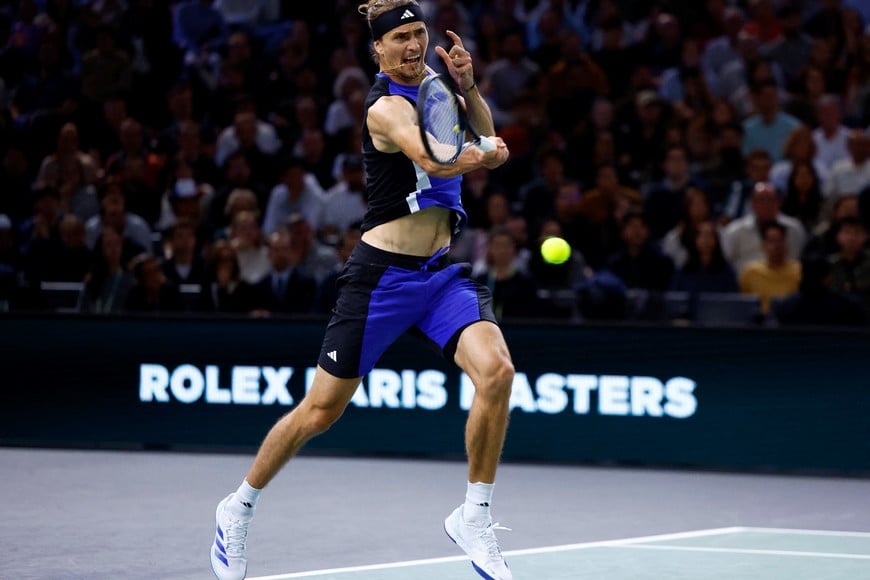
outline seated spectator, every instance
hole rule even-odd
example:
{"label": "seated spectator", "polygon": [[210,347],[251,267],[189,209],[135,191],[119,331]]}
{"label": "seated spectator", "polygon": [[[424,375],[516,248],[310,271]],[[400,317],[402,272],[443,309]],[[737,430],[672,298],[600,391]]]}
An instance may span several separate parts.
{"label": "seated spectator", "polygon": [[217,139],[215,154],[215,164],[222,167],[231,154],[237,151],[245,153],[255,172],[262,179],[268,182],[272,174],[275,163],[274,157],[283,145],[275,128],[270,124],[257,118],[256,110],[252,102],[244,102],[237,106],[233,119],[233,124],[222,130]]}
{"label": "seated spectator", "polygon": [[607,257],[618,250],[620,246],[620,222],[623,215],[630,210],[639,210],[642,205],[642,195],[636,190],[625,186],[621,183],[615,166],[611,164],[600,164],[596,170],[595,187],[583,193],[578,205],[578,210],[581,220],[580,232],[581,238],[578,242],[578,248],[586,258],[591,268],[596,270],[604,266]]}
{"label": "seated spectator", "polygon": [[94,248],[103,229],[110,226],[121,233],[124,238],[129,240],[140,248],[140,251],[148,251],[152,246],[152,233],[150,227],[140,216],[126,211],[126,200],[121,184],[117,181],[109,181],[102,186],[100,205],[100,214],[91,218],[86,222],[87,240],[89,247]]}
{"label": "seated spectator", "polygon": [[816,118],[819,126],[813,130],[812,134],[817,150],[815,159],[824,165],[829,172],[835,163],[850,156],[847,143],[849,131],[842,123],[843,112],[840,97],[829,94],[820,98],[816,106]]}
{"label": "seated spectator", "polygon": [[243,279],[236,253],[231,243],[226,240],[220,240],[215,243],[206,267],[206,284],[202,294],[202,309],[207,312],[230,313],[250,313],[257,307],[257,298],[253,286]]}
{"label": "seated spectator", "polygon": [[859,199],[856,195],[837,198],[833,203],[830,218],[820,222],[812,232],[812,236],[806,245],[803,254],[808,255],[816,254],[829,255],[838,252],[840,247],[837,238],[840,224],[844,218],[860,217]]}
{"label": "seated spectator", "polygon": [[798,292],[773,302],[773,316],[781,325],[860,326],[868,325],[868,315],[858,300],[853,297],[831,289],[831,264],[823,257],[805,257],[801,264],[802,277]]}
{"label": "seated spectator", "polygon": [[80,74],[82,94],[92,100],[99,102],[109,95],[129,91],[132,85],[132,67],[129,55],[116,45],[115,31],[107,25],[100,25],[95,32],[95,47],[83,55]]}
{"label": "seated spectator", "polygon": [[59,230],[61,243],[57,260],[57,266],[51,270],[50,280],[59,281],[80,282],[84,280],[90,268],[93,259],[91,250],[86,246],[86,230],[83,222],[76,214],[67,214],[61,219]]}
{"label": "seated spectator", "polygon": [[313,229],[302,214],[294,213],[289,217],[288,222],[291,243],[294,255],[300,256],[300,265],[305,272],[314,278],[318,285],[339,265],[339,259],[335,248],[325,244],[316,239]]}
{"label": "seated spectator", "polygon": [[689,171],[688,156],[685,148],[681,145],[671,145],[666,149],[662,163],[662,168],[664,175],[661,181],[652,185],[645,195],[644,208],[644,214],[649,225],[652,240],[661,240],[667,232],[677,225],[683,213],[686,191],[692,185],[698,186],[694,181]]}
{"label": "seated spectator", "polygon": [[85,280],[85,286],[79,307],[82,312],[103,314],[120,312],[124,309],[129,293],[135,282],[131,273],[122,264],[123,235],[111,226],[107,226],[102,230],[92,267]]}
{"label": "seated spectator", "polygon": [[162,262],[162,269],[168,281],[177,286],[184,284],[193,284],[204,285],[206,281],[205,276],[205,264],[201,254],[197,251],[198,243],[196,229],[192,223],[186,219],[180,219],[166,232],[165,237],[168,243],[168,259]]}
{"label": "seated spectator", "polygon": [[784,145],[791,131],[799,125],[799,121],[790,115],[780,110],[780,99],[778,86],[775,81],[770,80],[756,85],[752,91],[757,113],[744,120],[744,138],[743,147],[744,155],[757,148],[767,150],[774,162],[783,159]]}
{"label": "seated spectator", "polygon": [[756,184],[768,182],[773,163],[768,151],[757,149],[750,152],[744,163],[744,175],[738,180],[731,182],[730,189],[725,197],[721,197],[714,202],[714,212],[719,218],[721,223],[726,224],[751,213],[751,206],[750,201]]}
{"label": "seated spectator", "polygon": [[840,251],[830,256],[832,280],[830,286],[832,290],[852,295],[860,301],[868,313],[870,313],[870,251],[867,247],[867,241],[868,237],[866,227],[861,219],[856,216],[848,216],[841,219],[838,224],[836,240]]}
{"label": "seated spectator", "polygon": [[178,47],[184,51],[186,61],[197,60],[205,53],[215,53],[220,46],[224,44],[229,32],[226,22],[221,13],[212,5],[214,0],[187,0],[178,4],[174,12],[173,33],[173,40]]}
{"label": "seated spectator", "polygon": [[517,256],[516,242],[508,228],[502,227],[490,231],[487,258],[487,271],[475,277],[475,280],[489,289],[492,295],[493,312],[499,321],[505,318],[537,316],[541,313],[538,304],[536,284],[530,276],[516,269],[514,263]]}
{"label": "seated spectator", "polygon": [[139,312],[168,312],[183,311],[184,305],[180,294],[176,285],[168,282],[159,262],[152,254],[141,254],[133,260],[131,270],[135,278],[135,283],[128,296],[125,305],[126,311]]}
{"label": "seated spectator", "polygon": [[806,242],[806,233],[798,220],[780,213],[781,202],[775,188],[769,182],[756,184],[753,190],[751,202],[751,213],[728,224],[722,231],[722,247],[727,260],[737,272],[742,272],[750,262],[765,259],[760,232],[760,226],[765,223],[775,221],[785,227],[787,232],[787,250],[789,258],[795,259],[800,256]]}
{"label": "seated spectator", "polygon": [[761,224],[762,247],[764,255],[763,259],[750,261],[739,275],[739,281],[740,291],[745,294],[753,294],[760,297],[762,314],[767,315],[770,309],[771,299],[788,295],[798,291],[801,278],[801,264],[798,260],[789,257],[786,240],[787,230],[785,226],[775,220]]}
{"label": "seated spectator", "polygon": [[785,189],[785,195],[782,205],[783,214],[793,217],[799,220],[807,232],[812,232],[818,224],[821,214],[823,202],[820,179],[812,164],[805,162],[796,162],[790,174]]}
{"label": "seated spectator", "polygon": [[79,159],[84,175],[84,183],[92,184],[96,181],[97,171],[96,163],[92,157],[80,149],[79,142],[79,131],[74,123],[66,123],[61,128],[57,136],[55,153],[49,155],[42,160],[36,179],[36,183],[59,183],[61,163],[64,159],[70,158]]}
{"label": "seated spectator", "polygon": [[704,191],[691,185],[686,191],[681,215],[680,222],[665,235],[661,244],[662,252],[673,261],[675,268],[681,268],[687,261],[689,249],[694,243],[697,226],[702,223],[712,218],[709,202]]}
{"label": "seated spectator", "polygon": [[870,183],[870,135],[860,130],[852,130],[849,134],[847,141],[849,157],[835,162],[828,177],[823,186],[823,193],[826,198],[831,199],[842,196],[859,195]]}
{"label": "seated spectator", "polygon": [[217,231],[230,224],[230,215],[226,212],[228,198],[235,189],[246,189],[251,191],[255,194],[258,208],[264,208],[269,198],[269,191],[261,180],[252,173],[251,166],[244,154],[239,151],[230,155],[222,168],[223,176],[221,181],[222,185],[217,189],[209,207],[208,220],[210,227]]}
{"label": "seated spectator", "polygon": [[31,283],[37,283],[43,279],[46,256],[51,255],[60,243],[60,235],[59,228],[62,217],[60,206],[60,195],[58,190],[52,187],[44,186],[37,189],[33,192],[34,204],[34,214],[22,223],[19,230],[19,252],[22,257],[22,266],[26,280]]}
{"label": "seated spectator", "polygon": [[675,275],[671,289],[675,291],[687,292],[694,296],[700,293],[727,293],[739,291],[736,274],[726,260],[722,251],[717,228],[714,222],[708,220],[698,223],[693,229],[693,237],[687,248],[687,259],[684,265],[678,269]]}
{"label": "seated spectator", "polygon": [[824,164],[816,160],[816,146],[809,128],[802,124],[792,130],[784,144],[783,158],[774,164],[770,172],[770,180],[779,192],[784,192],[796,165],[802,163],[810,164],[821,182],[827,178],[828,170]]}
{"label": "seated spectator", "polygon": [[269,237],[268,254],[271,265],[271,271],[255,284],[259,309],[272,313],[307,313],[312,311],[318,283],[302,267],[302,256],[299,251],[299,247],[293,247],[290,234],[284,229],[272,233]]}
{"label": "seated spectator", "polygon": [[[242,188],[237,188],[231,192],[227,200],[224,211],[230,223],[235,219],[235,215],[243,211],[251,212],[255,217],[259,217],[261,213],[257,204],[257,196],[250,190]],[[227,239],[230,237],[229,228],[222,228],[213,232],[213,237],[215,240],[222,239]]]}
{"label": "seated spectator", "polygon": [[658,250],[651,240],[650,231],[643,214],[639,212],[630,211],[622,218],[621,231],[624,249],[610,256],[605,268],[620,278],[627,288],[664,292],[670,288],[674,269],[673,262]]}
{"label": "seated spectator", "polygon": [[342,233],[335,248],[339,258],[339,264],[332,272],[325,277],[323,281],[319,284],[317,296],[315,300],[314,311],[320,313],[327,314],[331,312],[335,306],[337,298],[337,282],[346,263],[354,249],[361,239],[361,231],[357,228],[350,228]]}
{"label": "seated spectator", "polygon": [[320,227],[321,232],[328,227],[332,227],[335,234],[340,235],[354,224],[361,223],[367,210],[367,206],[365,198],[365,176],[362,158],[358,156],[348,156],[343,160],[341,177],[339,181],[327,191],[324,197],[323,214],[323,222]]}
{"label": "seated spectator", "polygon": [[315,231],[320,228],[323,221],[324,193],[319,183],[313,174],[306,171],[304,162],[299,157],[292,157],[284,164],[280,182],[271,190],[263,221],[263,232],[268,235],[287,225],[290,214],[299,213]]}
{"label": "seated spectator", "polygon": [[365,98],[370,88],[370,83],[366,74],[360,67],[351,66],[344,69],[337,75],[333,84],[333,100],[327,109],[324,124],[324,132],[332,138],[342,131],[361,125],[363,120],[361,116],[365,110],[364,105]]}
{"label": "seated spectator", "polygon": [[263,235],[254,213],[247,211],[241,211],[234,216],[229,233],[229,240],[236,254],[242,279],[251,284],[258,282],[271,268],[268,256],[268,250],[263,241]]}
{"label": "seated spectator", "polygon": [[83,222],[99,214],[99,204],[95,187],[87,182],[85,172],[85,167],[81,160],[78,156],[66,156],[59,161],[58,176],[58,181],[51,185],[59,190],[62,211],[66,214],[76,214]]}

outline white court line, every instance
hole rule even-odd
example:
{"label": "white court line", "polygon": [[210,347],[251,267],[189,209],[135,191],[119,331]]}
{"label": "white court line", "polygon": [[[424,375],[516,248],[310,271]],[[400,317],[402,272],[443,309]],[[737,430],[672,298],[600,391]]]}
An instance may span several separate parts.
{"label": "white court line", "polygon": [[743,527],[740,531],[778,534],[808,535],[815,536],[830,536],[845,537],[870,538],[870,532],[839,531],[825,530],[812,530],[802,529],[780,528],[752,527]]}
{"label": "white court line", "polygon": [[646,545],[641,544],[637,545],[630,545],[608,546],[609,547],[623,549],[636,549],[670,551],[679,551],[713,553],[745,554],[758,555],[767,555],[797,557],[870,560],[870,555],[820,552],[813,552],[778,550],[770,550],[727,548],[701,547],[689,546],[676,546]]}
{"label": "white court line", "polygon": [[[530,555],[584,549],[606,546],[619,546],[642,542],[675,540],[736,533],[745,530],[739,527],[722,528],[648,536],[546,547],[508,551],[504,552],[504,556],[515,556]],[[255,577],[248,580],[288,580],[298,578],[306,578],[333,574],[392,569],[406,567],[462,561],[468,561],[467,556],[452,556],[446,557],[351,567],[328,569],[304,572]]]}

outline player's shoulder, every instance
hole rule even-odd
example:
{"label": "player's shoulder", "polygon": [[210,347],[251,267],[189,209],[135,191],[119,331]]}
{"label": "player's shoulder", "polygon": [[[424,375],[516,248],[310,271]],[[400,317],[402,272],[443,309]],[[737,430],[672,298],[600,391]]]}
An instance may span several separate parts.
{"label": "player's shoulder", "polygon": [[367,120],[370,127],[379,125],[383,123],[391,124],[403,118],[407,118],[414,113],[414,106],[406,99],[399,95],[384,95],[372,103],[367,112]]}

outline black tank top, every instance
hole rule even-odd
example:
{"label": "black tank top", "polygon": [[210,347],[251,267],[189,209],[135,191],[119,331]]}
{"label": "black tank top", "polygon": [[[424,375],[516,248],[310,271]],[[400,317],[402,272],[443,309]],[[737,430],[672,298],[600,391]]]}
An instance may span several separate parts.
{"label": "black tank top", "polygon": [[[386,153],[377,150],[374,145],[365,120],[362,127],[362,150],[365,163],[368,206],[361,229],[365,232],[379,225],[432,206],[446,207],[454,212],[454,235],[458,232],[468,219],[460,201],[461,176],[450,178],[440,178],[429,176],[402,152]],[[365,103],[366,117],[369,108],[382,96],[401,95],[416,106],[418,87],[397,84],[383,73],[379,73]]]}

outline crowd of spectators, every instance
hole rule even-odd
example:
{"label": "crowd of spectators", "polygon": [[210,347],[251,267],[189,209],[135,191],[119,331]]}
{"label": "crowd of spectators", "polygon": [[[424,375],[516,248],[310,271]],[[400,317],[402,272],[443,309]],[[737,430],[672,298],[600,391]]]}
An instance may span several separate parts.
{"label": "crowd of spectators", "polygon": [[[471,221],[452,247],[451,258],[473,264],[473,275],[491,289],[499,317],[624,318],[631,295],[742,293],[760,296],[762,315],[786,323],[862,323],[870,309],[870,255],[867,240],[870,204],[870,8],[859,0],[493,0],[422,0],[433,44],[448,45],[444,30],[456,30],[474,56],[476,81],[513,156],[502,168],[465,175],[462,197]],[[357,241],[366,206],[364,169],[359,153],[364,100],[377,68],[370,56],[370,35],[354,1],[298,3],[287,0],[17,0],[0,7],[0,305],[4,310],[47,308],[46,288],[81,285],[73,308],[93,313],[140,312],[328,313],[333,306],[337,273]],[[543,238],[563,236],[574,248],[570,261],[558,266],[543,262],[538,249]],[[429,65],[438,71],[444,66],[430,50]]]}

